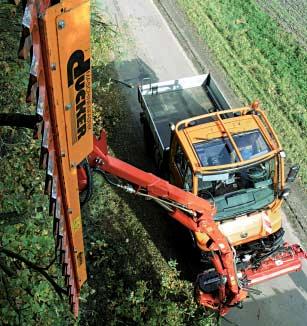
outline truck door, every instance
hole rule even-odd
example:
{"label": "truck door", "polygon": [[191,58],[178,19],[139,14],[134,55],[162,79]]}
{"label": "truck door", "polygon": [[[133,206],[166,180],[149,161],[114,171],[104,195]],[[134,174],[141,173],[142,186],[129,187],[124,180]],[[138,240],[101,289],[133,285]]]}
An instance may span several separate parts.
{"label": "truck door", "polygon": [[186,157],[184,153],[180,144],[175,140],[173,141],[177,143],[173,144],[170,157],[170,182],[175,185],[187,191],[192,192],[193,185],[193,181],[192,172],[189,162]]}

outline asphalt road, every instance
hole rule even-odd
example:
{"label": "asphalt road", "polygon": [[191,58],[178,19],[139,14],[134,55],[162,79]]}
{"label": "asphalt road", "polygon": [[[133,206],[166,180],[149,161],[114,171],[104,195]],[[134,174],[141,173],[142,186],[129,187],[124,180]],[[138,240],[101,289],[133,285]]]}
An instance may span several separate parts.
{"label": "asphalt road", "polygon": [[[189,76],[200,73],[188,57],[161,14],[152,1],[148,0],[106,0],[98,2],[101,10],[108,13],[111,22],[118,25],[124,35],[125,42],[123,54],[120,60],[116,61],[116,68],[119,79],[134,85],[142,82],[143,78],[151,77],[152,81],[174,79]],[[258,286],[262,293],[258,296],[252,296],[245,304],[243,310],[233,309],[223,321],[222,325],[280,325],[307,325],[307,266],[305,262],[302,272],[293,274],[275,279]],[[124,91],[127,99],[127,109],[131,112],[132,119],[127,127],[131,130],[131,134],[136,133],[140,140],[141,134],[139,120],[139,110],[135,89],[128,89]],[[292,227],[284,216],[284,226],[286,230],[286,240],[295,243],[299,242]],[[138,144],[134,144],[133,148],[138,148]],[[136,155],[131,156],[131,163]]]}

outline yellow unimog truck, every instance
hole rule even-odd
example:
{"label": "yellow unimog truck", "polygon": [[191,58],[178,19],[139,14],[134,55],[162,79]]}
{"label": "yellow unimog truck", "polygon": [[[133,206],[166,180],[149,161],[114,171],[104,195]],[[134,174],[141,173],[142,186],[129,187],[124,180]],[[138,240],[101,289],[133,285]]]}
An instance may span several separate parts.
{"label": "yellow unimog truck", "polygon": [[[251,265],[257,267],[262,260],[279,250],[284,234],[280,209],[283,200],[290,192],[285,188],[284,167],[285,154],[269,121],[257,102],[248,107],[233,109],[210,74],[206,74],[187,78],[156,83],[151,83],[148,78],[138,87],[138,98],[142,108],[141,121],[143,125],[146,149],[153,157],[160,171],[169,179],[171,183],[210,201],[217,210],[215,220],[222,232],[236,250],[237,266]],[[201,251],[203,259],[211,243],[206,234],[192,234],[194,243]],[[293,181],[299,169],[295,166],[290,169],[288,181]]]}

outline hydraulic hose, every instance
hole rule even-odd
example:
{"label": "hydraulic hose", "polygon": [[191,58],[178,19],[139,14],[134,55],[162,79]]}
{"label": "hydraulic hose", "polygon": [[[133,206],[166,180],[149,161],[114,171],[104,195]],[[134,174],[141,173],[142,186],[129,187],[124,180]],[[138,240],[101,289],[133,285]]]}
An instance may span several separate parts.
{"label": "hydraulic hose", "polygon": [[[85,205],[90,199],[92,195],[93,191],[93,179],[90,166],[87,160],[84,160],[81,164],[81,165],[84,169],[86,173],[87,181],[87,188],[82,192],[82,196],[80,198],[80,203],[81,207]],[[82,198],[84,193],[85,193],[84,198]]]}

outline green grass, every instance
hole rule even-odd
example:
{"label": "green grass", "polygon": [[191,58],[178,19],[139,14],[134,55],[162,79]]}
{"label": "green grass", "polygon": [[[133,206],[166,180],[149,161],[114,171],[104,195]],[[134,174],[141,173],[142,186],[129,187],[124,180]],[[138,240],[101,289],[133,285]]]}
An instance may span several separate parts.
{"label": "green grass", "polygon": [[307,35],[306,20],[307,4],[305,1],[291,2],[286,2],[282,0],[273,0],[269,1],[263,0],[258,0],[257,3],[267,12],[268,12],[272,18],[278,21],[278,22],[283,28],[291,33],[295,39],[307,49]]}
{"label": "green grass", "polygon": [[307,55],[305,50],[297,43],[293,37],[284,31],[265,13],[251,0],[222,0],[218,1],[198,0],[177,0],[180,5],[186,13],[200,35],[208,45],[227,74],[231,86],[246,105],[259,98],[270,120],[277,132],[291,162],[299,163],[301,167],[300,177],[306,188],[307,182],[307,158],[305,154],[307,147]]}

